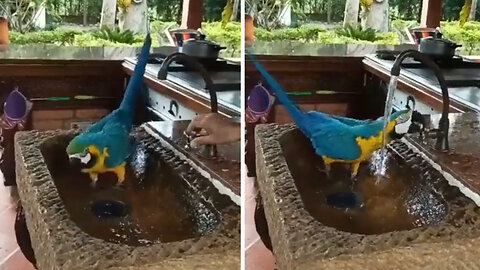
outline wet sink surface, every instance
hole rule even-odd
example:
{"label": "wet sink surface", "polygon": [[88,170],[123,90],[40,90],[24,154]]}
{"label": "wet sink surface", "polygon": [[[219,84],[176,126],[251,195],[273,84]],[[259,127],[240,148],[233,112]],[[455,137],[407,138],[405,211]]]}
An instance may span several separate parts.
{"label": "wet sink surface", "polygon": [[[146,245],[155,242],[172,242],[200,236],[212,232],[219,223],[218,212],[204,204],[185,187],[181,178],[173,172],[171,168],[154,152],[148,150],[139,143],[135,143],[135,151],[128,163],[126,180],[123,186],[116,187],[115,174],[106,174],[100,175],[96,187],[91,187],[89,176],[69,167],[68,157],[64,153],[70,138],[64,137],[53,142],[44,144],[41,150],[59,193],[72,220],[83,230],[92,236],[116,243],[123,243],[131,245]],[[112,206],[108,201],[119,202],[123,203],[124,213],[111,213]],[[92,211],[92,207],[100,208],[105,216],[100,216]]]}
{"label": "wet sink surface", "polygon": [[[345,231],[366,234],[376,234],[393,231],[406,230],[421,226],[438,224],[448,213],[448,207],[443,195],[428,187],[424,180],[413,172],[390,153],[386,178],[378,179],[372,172],[366,162],[361,165],[356,181],[351,181],[349,165],[333,164],[329,178],[325,173],[322,160],[314,151],[309,141],[298,129],[283,135],[280,141],[286,161],[306,209],[315,219],[326,225]],[[340,207],[327,203],[327,198],[342,193],[352,193],[356,194],[359,202],[353,207]]]}
{"label": "wet sink surface", "polygon": [[240,267],[240,209],[228,196],[221,194],[213,184],[185,160],[177,155],[164,144],[140,127],[130,135],[137,149],[128,162],[127,177],[124,187],[116,188],[113,175],[101,175],[96,188],[91,188],[89,177],[69,168],[64,148],[74,135],[74,131],[18,132],[15,139],[17,173],[17,183],[39,269],[159,269],[180,270],[215,269],[234,269]]}
{"label": "wet sink surface", "polygon": [[[480,209],[474,202],[463,195],[457,187],[450,186],[442,174],[433,168],[428,161],[408,147],[406,143],[396,142],[389,145],[392,156],[388,178],[376,184],[376,178],[370,175],[369,168],[363,165],[360,170],[358,180],[354,183],[350,182],[349,170],[340,165],[333,168],[330,178],[325,177],[322,161],[314,154],[311,144],[294,125],[267,124],[257,126],[255,132],[257,180],[263,203],[271,241],[279,269],[445,269],[445,265],[461,265],[466,257],[476,258],[480,245]],[[360,195],[363,206],[347,209],[335,207],[325,201],[329,195],[352,191]],[[479,265],[475,259],[469,259],[470,266],[462,269],[476,269]]]}

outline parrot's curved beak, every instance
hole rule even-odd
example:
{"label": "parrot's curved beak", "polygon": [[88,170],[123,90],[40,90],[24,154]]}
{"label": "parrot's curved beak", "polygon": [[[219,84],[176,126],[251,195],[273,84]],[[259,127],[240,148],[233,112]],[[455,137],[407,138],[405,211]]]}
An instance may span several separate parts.
{"label": "parrot's curved beak", "polygon": [[82,164],[80,159],[75,157],[69,157],[69,162],[70,166],[74,168],[78,168],[80,169],[82,168]]}
{"label": "parrot's curved beak", "polygon": [[71,167],[76,168],[82,169],[89,168],[95,163],[95,157],[88,152],[85,154],[75,154],[69,155],[69,162]]}

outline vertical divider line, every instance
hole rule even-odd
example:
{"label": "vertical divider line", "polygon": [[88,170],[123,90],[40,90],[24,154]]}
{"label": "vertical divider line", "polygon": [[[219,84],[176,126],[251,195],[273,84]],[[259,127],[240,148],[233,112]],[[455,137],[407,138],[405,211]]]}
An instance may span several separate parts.
{"label": "vertical divider line", "polygon": [[241,78],[241,145],[241,184],[241,246],[240,250],[241,260],[241,269],[245,269],[245,194],[246,190],[245,186],[246,182],[245,149],[245,1],[241,0],[240,6],[241,6],[240,20],[241,22]]}

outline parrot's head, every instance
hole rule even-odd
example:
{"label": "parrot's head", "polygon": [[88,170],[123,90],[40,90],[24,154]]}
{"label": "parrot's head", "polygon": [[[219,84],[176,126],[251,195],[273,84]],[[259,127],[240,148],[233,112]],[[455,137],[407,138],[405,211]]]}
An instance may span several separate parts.
{"label": "parrot's head", "polygon": [[389,133],[391,139],[399,139],[401,138],[411,130],[410,127],[412,124],[412,115],[413,111],[409,109],[405,109],[407,110],[398,111],[392,114],[390,120],[390,121],[394,121],[394,127],[390,133],[390,135]]}
{"label": "parrot's head", "polygon": [[67,147],[66,151],[69,158],[70,164],[74,167],[78,167],[82,169],[86,169],[91,168],[96,165],[97,160],[99,151],[98,152],[98,147],[96,147],[89,135],[91,134],[80,134],[70,141],[69,145]]}

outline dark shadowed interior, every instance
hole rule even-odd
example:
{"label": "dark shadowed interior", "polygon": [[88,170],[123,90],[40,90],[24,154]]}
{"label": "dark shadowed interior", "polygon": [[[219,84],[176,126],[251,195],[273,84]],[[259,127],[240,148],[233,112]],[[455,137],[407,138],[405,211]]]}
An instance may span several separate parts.
{"label": "dark shadowed interior", "polygon": [[[281,138],[283,153],[307,211],[317,220],[323,224],[344,231],[363,234],[377,234],[394,231],[408,230],[416,227],[439,224],[448,215],[449,210],[445,195],[436,190],[434,182],[412,171],[397,154],[390,153],[386,178],[378,179],[366,164],[361,165],[356,181],[351,181],[349,165],[332,165],[332,170],[328,178],[325,172],[323,162],[320,157],[316,155],[308,139],[297,129],[284,134]],[[332,196],[339,194],[355,194],[356,202],[351,203],[352,207],[337,207],[331,204]],[[348,200],[342,203],[350,204]]]}
{"label": "dark shadowed interior", "polygon": [[117,188],[115,175],[111,173],[100,175],[96,187],[91,187],[89,176],[70,167],[65,150],[70,138],[65,136],[45,141],[41,147],[42,153],[58,190],[72,221],[84,231],[91,236],[115,243],[122,243],[135,246],[178,241],[191,238],[195,238],[212,233],[222,221],[219,212],[201,196],[191,189],[183,177],[177,174],[155,151],[141,143],[133,143],[135,150],[128,162],[126,179],[123,186]]}

